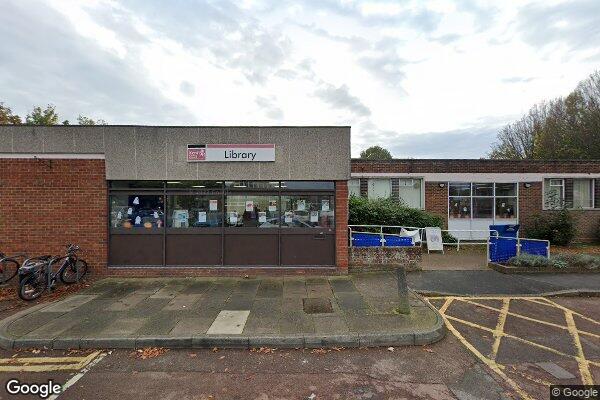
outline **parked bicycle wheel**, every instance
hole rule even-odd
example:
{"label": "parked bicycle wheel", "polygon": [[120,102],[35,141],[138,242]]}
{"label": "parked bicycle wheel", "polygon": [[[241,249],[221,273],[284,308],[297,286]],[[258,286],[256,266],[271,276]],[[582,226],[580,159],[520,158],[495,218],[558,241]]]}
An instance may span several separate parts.
{"label": "parked bicycle wheel", "polygon": [[0,262],[0,284],[6,283],[12,279],[16,275],[19,268],[19,264],[17,261],[10,259],[2,259]]}
{"label": "parked bicycle wheel", "polygon": [[60,273],[60,280],[65,284],[72,284],[77,282],[83,278],[87,272],[88,268],[87,262],[83,260],[79,259],[74,262],[72,262],[64,268],[62,270]]}
{"label": "parked bicycle wheel", "polygon": [[20,283],[19,292],[19,297],[24,300],[29,301],[37,299],[43,293],[47,286],[47,276],[43,273],[33,273],[23,278]]}

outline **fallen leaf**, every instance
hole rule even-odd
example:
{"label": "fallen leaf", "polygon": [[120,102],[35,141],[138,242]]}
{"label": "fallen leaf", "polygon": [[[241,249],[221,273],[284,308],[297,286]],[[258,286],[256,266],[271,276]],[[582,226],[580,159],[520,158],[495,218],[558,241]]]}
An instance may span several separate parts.
{"label": "fallen leaf", "polygon": [[197,354],[195,353],[191,353],[190,352],[189,357],[193,357],[192,358],[197,356]]}
{"label": "fallen leaf", "polygon": [[388,347],[387,350],[391,352],[394,352],[395,348],[394,350],[394,347]]}
{"label": "fallen leaf", "polygon": [[222,356],[218,358],[221,359],[221,360],[225,358],[225,356]]}
{"label": "fallen leaf", "polygon": [[435,353],[432,349],[428,348],[424,348],[424,350],[430,353]]}
{"label": "fallen leaf", "polygon": [[215,346],[212,350],[213,352],[217,352],[218,350],[217,346],[216,348]]}

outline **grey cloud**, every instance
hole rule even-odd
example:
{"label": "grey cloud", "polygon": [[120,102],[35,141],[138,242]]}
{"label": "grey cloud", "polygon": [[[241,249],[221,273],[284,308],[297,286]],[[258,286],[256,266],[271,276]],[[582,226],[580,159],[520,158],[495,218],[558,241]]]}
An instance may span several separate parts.
{"label": "grey cloud", "polygon": [[532,77],[521,77],[515,76],[517,77],[511,77],[502,79],[502,82],[507,83],[527,83],[532,81],[536,78]]}
{"label": "grey cloud", "polygon": [[184,94],[188,95],[189,96],[193,96],[195,93],[195,86],[191,83],[187,81],[182,81],[180,84],[180,91]]}
{"label": "grey cloud", "polygon": [[388,133],[387,138],[387,142],[382,142],[382,145],[390,150],[395,157],[406,158],[478,158],[485,157],[489,152],[491,145],[495,140],[499,128],[495,127],[489,127],[455,130],[443,132],[434,132],[419,134],[398,134],[394,135]]}
{"label": "grey cloud", "polygon": [[255,101],[258,106],[264,111],[266,116],[271,119],[276,120],[283,120],[284,115],[283,110],[274,104],[275,100],[273,97],[267,98],[268,97],[257,96]]}
{"label": "grey cloud", "polygon": [[[552,5],[546,3],[532,4],[526,6],[521,9],[518,16],[518,28],[524,40],[531,45],[540,48],[555,42],[562,42],[569,46],[571,50],[579,50],[592,49],[600,52],[600,0],[582,0],[580,1],[569,1]],[[557,25],[562,23],[566,24],[561,27]]]}
{"label": "grey cloud", "polygon": [[370,116],[371,112],[369,108],[363,104],[359,98],[350,94],[348,86],[344,85],[337,87],[331,84],[326,83],[322,83],[320,87],[315,92],[316,96],[334,108],[350,111],[357,116],[364,117]]}
{"label": "grey cloud", "polygon": [[402,93],[405,93],[401,86],[402,82],[406,76],[403,67],[411,63],[398,55],[397,48],[398,43],[396,39],[390,38],[384,38],[375,44],[372,51],[365,53],[358,59],[358,63],[376,78],[383,82],[386,86],[401,89]]}
{"label": "grey cloud", "polygon": [[[438,26],[442,18],[441,14],[424,6],[420,6],[415,9],[408,9],[394,15],[383,15],[379,14],[369,15],[362,15],[359,2],[340,2],[333,0],[308,0],[306,3],[307,8],[317,11],[322,10],[338,15],[355,19],[359,23],[365,26],[371,26],[375,25],[395,27],[400,25],[410,27],[423,32],[433,32]],[[397,4],[397,2],[387,1],[390,4]]]}
{"label": "grey cloud", "polygon": [[154,2],[142,0],[127,3],[149,26],[177,41],[189,51],[201,55],[207,49],[216,59],[215,64],[219,67],[231,68],[241,71],[249,82],[256,84],[263,84],[280,69],[284,61],[289,57],[291,50],[291,41],[276,30],[267,29],[257,19],[246,13],[230,1],[213,2],[209,1],[198,1],[192,6],[187,2]]}
{"label": "grey cloud", "polygon": [[461,35],[455,34],[445,34],[447,35],[443,35],[434,37],[430,37],[431,40],[436,41],[444,45],[453,43],[457,41],[461,38]]}
{"label": "grey cloud", "polygon": [[192,124],[197,122],[195,117],[183,107],[167,99],[147,81],[139,71],[142,67],[137,55],[129,53],[125,59],[121,59],[102,49],[93,41],[82,38],[63,16],[43,4],[36,4],[35,8],[26,2],[10,1],[3,3],[3,11],[0,15],[0,35],[3,39],[2,51],[3,55],[0,59],[0,85],[3,89],[2,96],[6,104],[23,113],[31,109],[35,105],[54,103],[62,118],[73,119],[79,114],[101,118],[111,123],[180,124]]}
{"label": "grey cloud", "polygon": [[370,47],[369,41],[363,38],[356,36],[349,36],[335,35],[324,29],[316,26],[315,24],[297,24],[297,25],[310,32],[318,36],[322,37],[341,43],[345,44],[349,46],[356,51],[359,51],[367,49]]}

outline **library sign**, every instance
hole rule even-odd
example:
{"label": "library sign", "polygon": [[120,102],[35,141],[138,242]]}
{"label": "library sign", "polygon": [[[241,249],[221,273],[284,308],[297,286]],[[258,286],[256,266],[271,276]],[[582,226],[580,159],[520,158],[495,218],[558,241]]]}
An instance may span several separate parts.
{"label": "library sign", "polygon": [[187,161],[190,162],[275,162],[275,144],[204,144],[202,145],[187,145]]}

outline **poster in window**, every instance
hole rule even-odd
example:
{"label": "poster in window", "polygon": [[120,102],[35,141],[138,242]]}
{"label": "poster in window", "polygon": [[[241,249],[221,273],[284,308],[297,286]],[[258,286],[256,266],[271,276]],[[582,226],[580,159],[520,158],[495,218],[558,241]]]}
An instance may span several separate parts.
{"label": "poster in window", "polygon": [[139,197],[135,197],[132,203],[135,205],[139,205],[140,203]]}
{"label": "poster in window", "polygon": [[136,225],[140,225],[141,223],[141,218],[142,217],[138,216],[135,219],[135,223]]}
{"label": "poster in window", "polygon": [[156,220],[157,219],[159,218],[159,215],[157,211],[154,211],[153,216]]}
{"label": "poster in window", "polygon": [[306,201],[304,200],[298,200],[297,203],[297,211],[305,211],[306,209]]}
{"label": "poster in window", "polygon": [[275,200],[271,200],[270,199],[268,208],[269,212],[276,212],[277,210],[277,201]]}
{"label": "poster in window", "polygon": [[209,210],[212,211],[217,211],[218,209],[218,200],[209,200]]}
{"label": "poster in window", "polygon": [[231,212],[229,216],[229,223],[232,225],[236,225],[238,220],[238,217],[237,212]]}
{"label": "poster in window", "polygon": [[120,219],[118,220],[122,219],[122,213],[120,210],[117,214],[117,219]]}
{"label": "poster in window", "polygon": [[321,203],[321,211],[329,211],[329,200],[322,200]]}
{"label": "poster in window", "polygon": [[133,213],[133,208],[131,207],[129,207],[127,211],[128,216],[129,215],[132,215]]}
{"label": "poster in window", "polygon": [[311,211],[310,214],[310,221],[311,223],[315,223],[319,221],[318,220],[319,215],[318,211]]}
{"label": "poster in window", "polygon": [[254,204],[252,200],[247,200],[245,203],[245,210],[246,212],[250,212],[254,211]]}
{"label": "poster in window", "polygon": [[288,224],[292,223],[293,215],[293,213],[289,211],[286,211],[285,214],[284,222]]}
{"label": "poster in window", "polygon": [[259,223],[267,223],[266,212],[259,212]]}
{"label": "poster in window", "polygon": [[207,218],[207,214],[206,211],[199,211],[198,214],[198,222],[201,223],[206,223]]}

